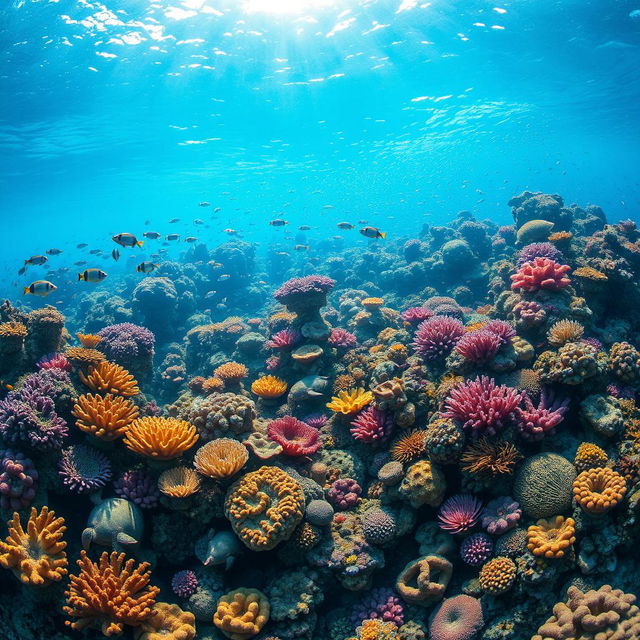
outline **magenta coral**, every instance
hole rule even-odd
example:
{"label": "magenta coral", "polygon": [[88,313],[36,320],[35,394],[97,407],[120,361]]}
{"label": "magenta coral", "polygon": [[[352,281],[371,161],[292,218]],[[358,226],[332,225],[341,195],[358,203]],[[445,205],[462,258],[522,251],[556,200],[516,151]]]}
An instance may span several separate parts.
{"label": "magenta coral", "polygon": [[350,431],[354,439],[367,443],[380,443],[385,441],[391,433],[393,426],[393,422],[390,416],[379,410],[374,406],[369,406],[360,412],[356,418],[351,423],[351,427]]}
{"label": "magenta coral", "polygon": [[493,550],[493,544],[489,536],[484,533],[477,533],[471,535],[464,540],[460,549],[460,556],[465,563],[471,566],[479,566],[483,564],[492,556]]}
{"label": "magenta coral", "polygon": [[425,307],[411,307],[402,312],[401,316],[404,321],[413,326],[417,326],[422,322],[430,318],[434,315],[433,311]]}
{"label": "magenta coral", "polygon": [[570,266],[566,265],[562,265],[546,257],[537,257],[532,260],[521,265],[516,273],[511,276],[512,283],[510,288],[515,291],[521,291],[534,292],[542,289],[556,291],[566,288],[570,284],[570,280],[566,275],[570,270]]}
{"label": "magenta coral", "polygon": [[308,424],[290,416],[286,416],[272,421],[268,427],[268,436],[283,447],[283,454],[291,456],[307,456],[313,454],[321,447],[321,443],[318,430]]}
{"label": "magenta coral", "polygon": [[516,332],[513,326],[509,323],[502,320],[495,319],[488,322],[483,328],[483,330],[491,332],[500,337],[503,344],[515,336]]}
{"label": "magenta coral", "polygon": [[343,511],[354,507],[359,503],[362,490],[359,484],[354,479],[348,478],[340,478],[333,482],[327,494],[327,500],[337,509]]}
{"label": "magenta coral", "polygon": [[444,600],[435,611],[430,623],[430,640],[474,640],[484,625],[484,621],[481,604],[479,600],[465,594],[461,594]]}
{"label": "magenta coral", "polygon": [[537,407],[535,407],[526,393],[522,395],[524,404],[524,408],[518,408],[516,414],[516,425],[522,437],[527,440],[534,441],[540,440],[546,435],[554,433],[555,428],[563,419],[568,407],[569,399],[567,398],[560,402],[552,400],[544,389]]}
{"label": "magenta coral", "polygon": [[111,478],[111,466],[106,456],[94,448],[81,444],[75,444],[62,451],[58,469],[58,473],[64,485],[73,492],[81,494],[97,490],[103,487]]}
{"label": "magenta coral", "polygon": [[474,496],[467,494],[459,494],[449,498],[441,505],[438,516],[439,522],[439,526],[444,530],[454,534],[462,533],[468,531],[474,527],[478,521],[482,508],[482,504]]}
{"label": "magenta coral", "polygon": [[494,357],[502,344],[502,340],[498,334],[483,329],[479,329],[465,334],[455,345],[454,350],[464,357],[468,361],[475,364],[479,364],[486,363]]}
{"label": "magenta coral", "polygon": [[183,570],[174,574],[174,575],[171,581],[172,590],[179,598],[188,598],[196,592],[199,582],[195,573],[190,570]]}
{"label": "magenta coral", "polygon": [[351,622],[355,627],[360,626],[363,621],[369,619],[378,619],[384,622],[391,622],[399,628],[404,622],[404,613],[402,604],[399,598],[393,594],[392,590],[387,588],[378,588],[373,590],[358,603],[354,606],[351,618]]}
{"label": "magenta coral", "polygon": [[327,342],[333,347],[343,349],[349,349],[355,347],[357,344],[356,336],[343,328],[332,328]]}
{"label": "magenta coral", "polygon": [[21,453],[10,450],[0,451],[0,508],[7,510],[19,510],[29,507],[35,498],[38,482],[38,473],[32,461]]}
{"label": "magenta coral", "polygon": [[274,292],[274,298],[282,304],[287,305],[298,302],[307,297],[317,294],[326,294],[332,290],[335,284],[334,280],[328,277],[320,275],[309,275],[303,277],[290,279]]}
{"label": "magenta coral", "polygon": [[301,332],[289,328],[285,328],[273,334],[270,340],[265,344],[268,348],[280,350],[289,350],[295,347],[299,343],[302,338]]}
{"label": "magenta coral", "polygon": [[462,383],[452,389],[445,403],[446,411],[442,417],[453,419],[460,423],[465,430],[470,432],[474,438],[484,435],[494,435],[512,421],[521,399],[521,394],[514,389],[503,385],[496,385],[495,380],[486,376],[482,376],[470,381]]}
{"label": "magenta coral", "polygon": [[509,496],[501,496],[490,501],[482,511],[481,515],[483,528],[489,533],[493,535],[499,535],[515,527],[521,517],[522,512],[519,507],[519,503]]}
{"label": "magenta coral", "polygon": [[416,352],[423,358],[428,360],[440,358],[449,354],[458,341],[465,333],[464,325],[458,319],[448,316],[435,316],[423,322],[418,326],[414,338],[413,346]]}
{"label": "magenta coral", "polygon": [[68,359],[62,353],[53,353],[42,357],[37,361],[36,365],[39,369],[43,370],[60,369],[69,372],[72,370],[72,366]]}
{"label": "magenta coral", "polygon": [[307,416],[303,418],[303,422],[314,428],[319,429],[325,425],[328,420],[328,416],[319,413],[315,413]]}

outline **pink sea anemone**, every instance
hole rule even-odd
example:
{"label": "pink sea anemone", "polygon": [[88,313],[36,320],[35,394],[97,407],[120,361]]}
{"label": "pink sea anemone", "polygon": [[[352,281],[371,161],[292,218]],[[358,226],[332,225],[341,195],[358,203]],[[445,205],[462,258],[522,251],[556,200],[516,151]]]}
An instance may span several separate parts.
{"label": "pink sea anemone", "polygon": [[413,346],[418,355],[427,360],[437,359],[448,355],[456,344],[465,333],[464,325],[458,319],[448,316],[435,316],[426,320],[419,325],[416,331],[414,338]]}
{"label": "pink sea anemone", "polygon": [[454,350],[464,357],[468,361],[477,364],[486,363],[494,357],[502,344],[502,340],[500,336],[495,333],[483,329],[464,334],[455,346]]}
{"label": "pink sea anemone", "polygon": [[51,353],[39,359],[36,364],[37,368],[43,370],[57,369],[70,372],[72,369],[72,365],[64,355],[60,353]]}
{"label": "pink sea anemone", "polygon": [[349,349],[355,347],[357,344],[357,339],[355,335],[342,328],[338,327],[339,328],[332,328],[327,342],[333,347],[341,349]]}
{"label": "pink sea anemone", "polygon": [[516,332],[513,326],[508,322],[499,319],[495,319],[488,322],[483,328],[483,330],[491,332],[499,336],[503,344],[516,335]]}
{"label": "pink sea anemone", "polygon": [[553,434],[556,426],[564,419],[564,415],[568,408],[569,398],[565,399],[561,402],[553,401],[544,390],[537,406],[534,406],[530,398],[525,394],[521,395],[524,404],[524,408],[518,408],[516,414],[516,425],[521,435],[525,440],[536,441],[541,440],[545,435]]}
{"label": "pink sea anemone", "polygon": [[287,328],[279,331],[272,335],[270,340],[265,344],[269,348],[279,350],[288,350],[294,348],[300,341],[302,337],[299,331]]}
{"label": "pink sea anemone", "polygon": [[293,456],[307,456],[313,454],[321,447],[321,443],[318,430],[308,424],[290,416],[286,416],[272,421],[268,426],[268,436],[283,447],[283,451],[286,455]]}
{"label": "pink sea anemone", "polygon": [[439,522],[439,526],[444,530],[452,534],[456,534],[466,532],[472,529],[478,522],[482,508],[482,503],[473,496],[469,494],[458,494],[449,498],[441,505],[438,516]]}
{"label": "pink sea anemone", "polygon": [[370,406],[362,410],[356,418],[351,423],[351,427],[350,431],[354,439],[367,443],[378,443],[383,442],[387,439],[391,432],[393,427],[393,422],[390,416],[379,410],[375,406]]}
{"label": "pink sea anemone", "polygon": [[566,275],[570,270],[570,266],[566,265],[562,265],[546,257],[537,257],[532,260],[521,265],[515,274],[511,275],[511,290],[518,291],[534,292],[542,289],[556,291],[566,288],[570,284],[570,280]]}
{"label": "pink sea anemone", "polygon": [[432,317],[434,314],[432,310],[425,307],[411,307],[402,312],[401,316],[404,321],[413,326],[416,326],[422,322]]}

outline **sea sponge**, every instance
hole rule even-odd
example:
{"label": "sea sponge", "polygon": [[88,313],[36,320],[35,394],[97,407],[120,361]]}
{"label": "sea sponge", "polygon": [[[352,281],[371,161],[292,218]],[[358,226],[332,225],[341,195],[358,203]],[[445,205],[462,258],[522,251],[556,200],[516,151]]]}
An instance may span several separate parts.
{"label": "sea sponge", "polygon": [[426,504],[433,507],[439,506],[442,501],[446,488],[444,473],[434,464],[426,460],[421,460],[412,464],[407,470],[405,476],[400,485],[398,490],[401,496],[405,498],[414,509]]}
{"label": "sea sponge", "polygon": [[258,634],[269,619],[270,611],[269,601],[263,593],[256,589],[248,589],[240,588],[223,595],[219,600],[216,611],[213,617],[214,624],[229,640],[246,640]]}
{"label": "sea sponge", "polygon": [[214,394],[195,401],[178,415],[195,425],[203,441],[207,441],[221,437],[232,437],[240,439],[252,431],[253,424],[257,414],[255,403],[250,399],[234,393],[226,392],[227,393]]}
{"label": "sea sponge", "polygon": [[607,453],[600,447],[592,443],[584,442],[579,445],[574,460],[574,465],[577,471],[580,472],[597,467],[602,467],[606,466],[609,460]]}
{"label": "sea sponge", "polygon": [[220,438],[208,442],[197,450],[194,457],[194,467],[202,475],[218,480],[229,478],[237,473],[246,463],[249,457],[248,451],[244,445],[236,440],[229,438]]}
{"label": "sea sponge", "polygon": [[126,560],[125,554],[103,552],[98,563],[92,562],[83,549],[77,563],[80,570],[79,575],[70,575],[70,583],[65,593],[67,604],[62,610],[69,616],[78,619],[74,621],[67,620],[65,624],[78,631],[90,628],[99,628],[105,636],[118,635],[122,633],[125,625],[136,627],[152,616],[156,597],[160,591],[157,587],[149,585],[150,578],[149,563],[144,562],[137,566],[134,559]]}
{"label": "sea sponge", "polygon": [[502,556],[497,556],[483,565],[479,575],[479,582],[482,589],[487,593],[494,595],[500,595],[510,590],[516,578],[516,565],[510,558]]}
{"label": "sea sponge", "polygon": [[194,640],[196,633],[194,613],[183,611],[178,605],[159,602],[154,606],[152,615],[134,629],[134,640]]}
{"label": "sea sponge", "polygon": [[348,391],[340,391],[337,396],[333,396],[331,401],[325,405],[333,411],[345,415],[352,415],[356,413],[373,401],[374,397],[372,392],[366,391],[362,388],[355,388]]}
{"label": "sea sponge", "polygon": [[286,392],[288,387],[285,381],[273,375],[267,375],[259,378],[252,383],[251,388],[252,392],[258,396],[265,399],[274,399],[280,397]]}
{"label": "sea sponge", "polygon": [[580,472],[573,484],[573,493],[576,501],[587,513],[603,513],[616,506],[623,498],[627,489],[624,477],[612,469],[605,467],[597,467]]}
{"label": "sea sponge", "polygon": [[181,466],[166,470],[158,477],[158,488],[164,494],[170,497],[179,499],[188,497],[199,491],[200,487],[200,479],[196,471],[187,467]]}
{"label": "sea sponge", "polygon": [[263,551],[272,549],[284,540],[289,538],[302,518],[304,512],[305,500],[301,487],[288,473],[276,467],[264,466],[257,470],[246,474],[236,481],[228,491],[225,502],[225,515],[230,521],[235,532],[245,545],[254,551]]}
{"label": "sea sponge", "polygon": [[404,568],[397,577],[395,587],[399,594],[405,601],[423,606],[427,606],[442,599],[453,573],[453,564],[443,557],[435,554],[421,557],[406,564]]}
{"label": "sea sponge", "polygon": [[566,518],[562,516],[557,516],[553,519],[548,520],[542,519],[538,520],[537,524],[529,526],[527,531],[528,549],[536,556],[543,556],[547,558],[560,558],[564,556],[566,551],[575,541],[575,521],[571,518]]}
{"label": "sea sponge", "polygon": [[44,506],[39,513],[32,507],[25,531],[22,527],[19,513],[14,512],[13,517],[8,523],[9,534],[4,543],[0,540],[0,566],[11,570],[22,583],[32,586],[46,586],[53,582],[60,581],[67,573],[66,543],[62,538],[66,530],[65,521],[62,517],[55,518],[55,513]]}
{"label": "sea sponge", "polygon": [[108,393],[123,396],[136,396],[140,391],[134,378],[128,371],[119,365],[105,361],[91,366],[87,375],[80,371],[79,376],[82,382],[94,392],[103,393]]}
{"label": "sea sponge", "polygon": [[124,442],[128,449],[143,456],[159,460],[170,460],[181,455],[195,444],[199,437],[194,426],[185,421],[174,418],[144,417],[136,420],[130,424],[125,433]]}
{"label": "sea sponge", "polygon": [[87,394],[79,396],[72,412],[76,419],[76,426],[83,431],[105,441],[112,441],[123,436],[127,428],[139,415],[138,408],[129,400],[123,397],[109,394],[103,396],[96,394]]}
{"label": "sea sponge", "polygon": [[431,640],[474,640],[484,625],[482,608],[479,600],[463,593],[454,597],[445,599],[434,611],[429,628]]}

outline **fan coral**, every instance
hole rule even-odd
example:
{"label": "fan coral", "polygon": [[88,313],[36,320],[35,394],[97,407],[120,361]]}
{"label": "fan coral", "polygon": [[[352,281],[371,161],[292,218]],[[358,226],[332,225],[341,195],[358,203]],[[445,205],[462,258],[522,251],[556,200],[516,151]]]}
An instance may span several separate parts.
{"label": "fan coral", "polygon": [[228,491],[225,502],[225,513],[238,537],[253,551],[263,551],[272,549],[284,540],[289,538],[302,518],[305,504],[304,494],[296,481],[284,471],[275,467],[263,466],[257,470],[246,474],[236,481]]}
{"label": "fan coral", "polygon": [[240,363],[234,362],[227,362],[217,367],[214,371],[214,376],[226,382],[232,383],[236,383],[247,377],[248,373],[248,370],[246,366]]}
{"label": "fan coral", "polygon": [[487,593],[494,595],[499,595],[508,591],[512,586],[516,577],[516,565],[511,559],[503,556],[497,556],[485,564],[480,571],[479,582],[482,589]]}
{"label": "fan coral", "polygon": [[431,360],[441,358],[449,354],[456,344],[465,333],[464,325],[458,319],[448,316],[435,316],[426,320],[418,325],[414,338],[413,346],[417,354],[426,360]]}
{"label": "fan coral", "polygon": [[287,383],[283,380],[275,376],[267,375],[259,378],[252,383],[251,388],[252,392],[261,398],[270,399],[274,399],[283,395],[287,390]]}
{"label": "fan coral", "polygon": [[390,434],[393,428],[393,422],[391,416],[373,406],[369,406],[359,413],[357,417],[351,423],[350,433],[355,439],[367,443],[380,443],[385,441]]}
{"label": "fan coral", "polygon": [[366,391],[362,388],[357,388],[346,391],[340,391],[337,396],[333,396],[331,401],[325,405],[333,411],[345,415],[352,415],[356,413],[371,402],[375,398],[370,391]]}
{"label": "fan coral", "polygon": [[258,634],[269,619],[270,610],[269,603],[265,595],[258,590],[241,588],[230,592],[220,598],[213,619],[215,625],[229,640],[246,640]]}
{"label": "fan coral", "polygon": [[107,393],[122,396],[135,396],[140,392],[134,377],[126,370],[119,365],[109,362],[102,362],[98,364],[90,367],[88,375],[80,371],[79,376],[82,382],[94,392],[103,393]]}
{"label": "fan coral", "polygon": [[551,520],[539,519],[536,524],[529,526],[527,532],[528,549],[536,556],[543,556],[547,558],[560,558],[564,556],[566,551],[575,541],[575,521],[571,518],[566,518],[560,515]]}
{"label": "fan coral", "polygon": [[195,592],[198,587],[198,579],[195,573],[190,570],[183,570],[174,574],[171,581],[171,586],[174,593],[181,598],[188,598]]}
{"label": "fan coral", "polygon": [[429,630],[431,640],[473,640],[484,625],[482,608],[479,600],[463,593],[454,597],[445,599],[436,609],[432,617]]}
{"label": "fan coral", "polygon": [[268,348],[276,350],[289,350],[294,348],[302,340],[302,335],[299,331],[289,328],[285,328],[273,334],[270,339],[266,344]]}
{"label": "fan coral", "polygon": [[76,419],[76,426],[83,431],[89,433],[102,440],[111,441],[123,436],[127,428],[139,415],[137,407],[128,399],[110,394],[102,396],[98,395],[87,394],[78,397],[72,413]]}
{"label": "fan coral", "polygon": [[517,408],[521,400],[521,394],[514,389],[503,385],[496,385],[495,380],[483,376],[471,381],[460,384],[452,389],[445,403],[446,411],[442,416],[456,420],[475,438],[485,434],[494,435],[502,429],[513,420]]}
{"label": "fan coral", "polygon": [[514,445],[507,442],[493,442],[484,436],[477,442],[470,445],[464,452],[461,458],[461,470],[490,479],[495,479],[500,476],[512,474],[517,461],[522,457]]}
{"label": "fan coral", "polygon": [[465,563],[471,566],[479,566],[488,560],[492,556],[493,550],[493,544],[490,537],[483,533],[477,533],[471,535],[464,540],[460,549],[460,556]]}
{"label": "fan coral", "polygon": [[338,478],[331,486],[327,493],[327,499],[337,510],[347,510],[355,506],[359,503],[362,490],[359,484],[353,478]]}
{"label": "fan coral", "polygon": [[290,416],[286,416],[270,422],[268,428],[268,436],[274,441],[281,445],[285,454],[292,456],[306,456],[311,455],[317,451],[322,445],[319,435],[319,431],[306,423]]}
{"label": "fan coral", "polygon": [[460,354],[466,360],[475,364],[482,364],[487,362],[495,356],[503,342],[500,336],[493,332],[483,329],[470,332],[461,337],[454,347],[454,351]]}
{"label": "fan coral", "polygon": [[553,261],[558,262],[563,259],[562,252],[553,244],[549,242],[541,242],[525,245],[520,251],[517,262],[518,267],[539,257],[547,258]]}
{"label": "fan coral", "polygon": [[37,368],[43,370],[60,369],[68,372],[72,370],[71,362],[61,353],[53,353],[44,356],[39,359],[36,364]]}
{"label": "fan coral", "polygon": [[416,326],[432,317],[435,314],[431,310],[425,307],[410,307],[401,313],[401,317],[403,321],[413,326]]}
{"label": "fan coral", "polygon": [[137,566],[134,559],[125,560],[125,554],[103,552],[98,563],[92,562],[83,549],[77,563],[80,570],[79,575],[70,575],[70,584],[65,593],[67,605],[62,608],[68,616],[79,619],[72,621],[66,621],[67,626],[80,631],[90,628],[99,628],[105,636],[122,634],[125,625],[137,627],[153,615],[153,608],[160,589],[149,585],[150,575],[149,564],[145,562]]}
{"label": "fan coral", "polygon": [[577,321],[563,319],[556,322],[550,327],[547,333],[547,339],[549,343],[555,346],[561,346],[569,342],[576,342],[580,340],[584,333],[584,326]]}
{"label": "fan coral", "polygon": [[394,442],[391,448],[391,453],[393,460],[404,463],[408,462],[421,456],[426,452],[426,442],[427,430],[413,430],[404,433]]}
{"label": "fan coral", "polygon": [[80,494],[97,490],[103,487],[111,478],[111,466],[106,456],[94,448],[81,444],[76,444],[62,451],[58,467],[58,473],[64,485],[70,490]]}
{"label": "fan coral", "polygon": [[573,483],[573,493],[576,501],[587,513],[602,513],[616,506],[623,498],[627,490],[625,478],[612,469],[604,467],[597,467],[580,472]]}
{"label": "fan coral", "polygon": [[562,265],[548,258],[542,257],[536,257],[533,260],[520,265],[517,272],[511,276],[512,283],[510,288],[515,291],[519,291],[534,292],[542,289],[553,291],[558,291],[565,288],[570,284],[570,280],[566,275],[570,268],[568,265]]}
{"label": "fan coral", "polygon": [[574,461],[574,465],[578,472],[580,472],[597,467],[606,467],[609,460],[607,453],[600,447],[592,443],[583,442],[578,447]]}
{"label": "fan coral", "polygon": [[36,495],[39,475],[32,461],[21,453],[10,450],[0,451],[0,508],[18,510],[30,506]]}
{"label": "fan coral", "polygon": [[354,607],[351,617],[351,621],[354,626],[360,625],[364,620],[371,619],[381,620],[384,622],[391,622],[400,628],[404,621],[404,614],[402,605],[399,599],[394,595],[392,590],[387,588],[378,588],[373,590],[358,603]]}
{"label": "fan coral", "polygon": [[479,519],[482,509],[482,504],[474,496],[466,494],[461,494],[450,497],[444,502],[440,508],[438,516],[440,528],[452,534],[462,533],[470,530],[475,526]]}
{"label": "fan coral", "polygon": [[159,460],[167,460],[175,458],[181,455],[195,444],[199,437],[194,426],[185,421],[173,418],[143,417],[136,420],[129,425],[125,434],[124,442],[128,449],[141,455]]}
{"label": "fan coral", "polygon": [[200,488],[200,479],[197,473],[193,469],[186,467],[176,467],[162,472],[158,480],[158,488],[163,494],[172,498],[186,498],[198,492]]}
{"label": "fan coral", "polygon": [[515,527],[521,518],[522,512],[517,502],[508,496],[503,496],[491,500],[484,508],[481,513],[482,525],[489,534],[496,535],[501,534]]}
{"label": "fan coral", "polygon": [[8,522],[9,534],[4,543],[0,540],[0,566],[6,569],[10,569],[21,582],[33,586],[46,586],[52,582],[60,581],[67,573],[66,541],[61,540],[66,529],[64,517],[55,518],[55,513],[44,506],[39,513],[32,507],[26,530],[22,528],[19,514],[14,512],[12,520]]}
{"label": "fan coral", "polygon": [[236,440],[228,438],[220,438],[208,442],[197,450],[194,459],[194,466],[199,473],[205,476],[218,480],[229,478],[237,473],[247,462],[249,455],[245,446]]}
{"label": "fan coral", "polygon": [[152,615],[135,628],[134,635],[135,640],[192,640],[196,637],[195,618],[193,613],[184,611],[176,605],[160,602],[155,604]]}
{"label": "fan coral", "polygon": [[564,415],[568,409],[569,399],[567,398],[560,402],[553,402],[548,395],[544,389],[537,407],[535,407],[526,393],[521,394],[525,406],[524,409],[519,407],[517,409],[516,425],[521,435],[525,440],[536,441],[541,439],[546,435],[553,434],[557,425],[564,419]]}
{"label": "fan coral", "polygon": [[144,509],[150,509],[157,506],[160,495],[155,479],[143,470],[137,470],[126,470],[114,483],[114,490],[117,495],[134,503]]}

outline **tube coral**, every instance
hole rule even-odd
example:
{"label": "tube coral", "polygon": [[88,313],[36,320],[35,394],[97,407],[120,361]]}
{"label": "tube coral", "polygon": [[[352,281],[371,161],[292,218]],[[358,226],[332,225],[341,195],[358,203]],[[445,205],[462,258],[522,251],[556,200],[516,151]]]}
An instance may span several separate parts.
{"label": "tube coral", "polygon": [[137,407],[128,399],[108,393],[103,396],[96,394],[87,394],[79,396],[72,413],[76,419],[76,426],[83,431],[105,441],[112,441],[123,436],[127,428],[139,415]]}

